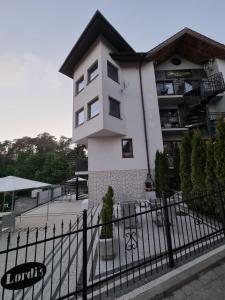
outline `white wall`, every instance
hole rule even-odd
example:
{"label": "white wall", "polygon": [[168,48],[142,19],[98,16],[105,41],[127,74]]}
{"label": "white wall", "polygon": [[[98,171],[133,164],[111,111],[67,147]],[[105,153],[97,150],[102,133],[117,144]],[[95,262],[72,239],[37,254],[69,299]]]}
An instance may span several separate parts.
{"label": "white wall", "polygon": [[151,169],[154,169],[155,161],[155,154],[157,150],[163,151],[163,146],[161,126],[160,120],[158,100],[156,85],[155,79],[154,66],[153,62],[149,62],[142,66],[142,71],[143,93],[145,105],[145,110],[147,130],[148,142],[150,161],[150,165]]}
{"label": "white wall", "polygon": [[[103,109],[102,88],[102,74],[101,72],[102,66],[101,47],[99,38],[89,50],[87,54],[83,58],[78,65],[74,71],[74,90],[73,113],[73,141],[78,142],[85,137],[94,133],[102,129],[103,127],[103,112],[102,114]],[[97,96],[98,96],[100,103],[100,114],[91,120],[86,120],[88,119],[87,108],[87,104]],[[93,81],[88,84],[87,81],[87,71],[90,67],[98,59],[98,68],[99,72],[98,76]],[[80,108],[84,107],[85,118],[85,122],[82,126],[75,127],[75,114]],[[77,95],[75,95],[76,85],[76,81],[84,74],[85,85],[84,90]]]}

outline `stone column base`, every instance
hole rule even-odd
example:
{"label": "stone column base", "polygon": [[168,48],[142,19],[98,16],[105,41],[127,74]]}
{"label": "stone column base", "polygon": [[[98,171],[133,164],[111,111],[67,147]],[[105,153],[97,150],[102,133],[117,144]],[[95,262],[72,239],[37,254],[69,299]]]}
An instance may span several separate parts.
{"label": "stone column base", "polygon": [[130,200],[130,201],[140,199],[145,199],[144,192],[144,184],[146,179],[147,173],[147,169],[140,169],[138,170],[123,170],[101,171],[89,171],[88,187],[89,189],[89,205],[92,206],[97,204],[101,202],[103,197],[107,191],[109,185],[111,185],[114,191],[114,196],[115,202]]}

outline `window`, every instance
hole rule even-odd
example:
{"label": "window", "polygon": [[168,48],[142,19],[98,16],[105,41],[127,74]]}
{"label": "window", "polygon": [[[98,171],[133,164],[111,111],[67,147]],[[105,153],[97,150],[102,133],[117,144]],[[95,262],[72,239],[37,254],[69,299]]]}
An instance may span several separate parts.
{"label": "window", "polygon": [[76,112],[76,126],[79,126],[83,124],[84,122],[84,108],[80,109],[80,110]]}
{"label": "window", "polygon": [[118,73],[118,68],[113,65],[113,64],[108,61],[107,62],[107,71],[108,77],[109,77],[113,80],[117,82],[119,82]]}
{"label": "window", "polygon": [[98,76],[98,62],[96,61],[88,70],[88,83],[92,81],[92,80]]}
{"label": "window", "polygon": [[88,119],[90,119],[94,117],[99,114],[100,110],[99,105],[99,100],[97,97],[95,100],[91,101],[88,105]]}
{"label": "window", "polygon": [[80,93],[84,88],[84,76],[82,76],[76,83],[76,94]]}
{"label": "window", "polygon": [[125,158],[133,158],[133,152],[132,139],[122,139],[122,157]]}
{"label": "window", "polygon": [[109,98],[109,113],[112,117],[113,116],[117,118],[120,118],[120,102],[110,97]]}

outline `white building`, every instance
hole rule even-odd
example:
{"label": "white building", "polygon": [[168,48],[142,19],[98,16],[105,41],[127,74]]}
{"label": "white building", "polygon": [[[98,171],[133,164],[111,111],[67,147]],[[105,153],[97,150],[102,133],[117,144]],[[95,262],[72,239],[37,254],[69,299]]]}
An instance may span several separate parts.
{"label": "white building", "polygon": [[137,53],[132,48],[102,15],[97,11],[89,23],[66,59],[60,70],[64,74],[73,79],[74,84],[73,107],[73,139],[75,143],[87,145],[88,155],[89,198],[92,203],[100,202],[109,184],[114,188],[116,199],[121,201],[125,198],[136,199],[144,197],[144,184],[149,171],[154,178],[154,162],[157,149],[167,151],[169,157],[172,153],[174,142],[180,141],[183,133],[191,128],[200,128],[206,137],[214,134],[214,125],[215,115],[211,113],[225,112],[225,100],[223,95],[225,71],[225,46],[187,28],[182,30],[147,53]]}

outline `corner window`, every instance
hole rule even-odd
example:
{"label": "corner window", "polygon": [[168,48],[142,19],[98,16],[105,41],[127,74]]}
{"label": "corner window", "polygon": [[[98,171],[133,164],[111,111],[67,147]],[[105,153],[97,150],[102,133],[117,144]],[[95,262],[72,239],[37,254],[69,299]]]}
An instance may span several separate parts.
{"label": "corner window", "polygon": [[98,61],[96,61],[88,70],[88,83],[90,82],[98,76]]}
{"label": "corner window", "polygon": [[99,99],[97,98],[95,99],[88,104],[88,119],[90,119],[94,117],[99,114],[100,110],[99,101]]}
{"label": "corner window", "polygon": [[133,150],[132,139],[122,139],[122,157],[125,158],[133,158]]}
{"label": "corner window", "polygon": [[84,108],[80,109],[80,110],[76,112],[76,126],[79,126],[83,124],[84,122]]}
{"label": "corner window", "polygon": [[79,94],[84,88],[84,76],[82,76],[76,83],[76,94]]}
{"label": "corner window", "polygon": [[113,64],[108,61],[107,62],[107,71],[108,77],[117,82],[119,82],[118,73],[118,68],[113,65]]}
{"label": "corner window", "polygon": [[120,102],[110,97],[109,98],[109,114],[112,116],[120,119]]}

